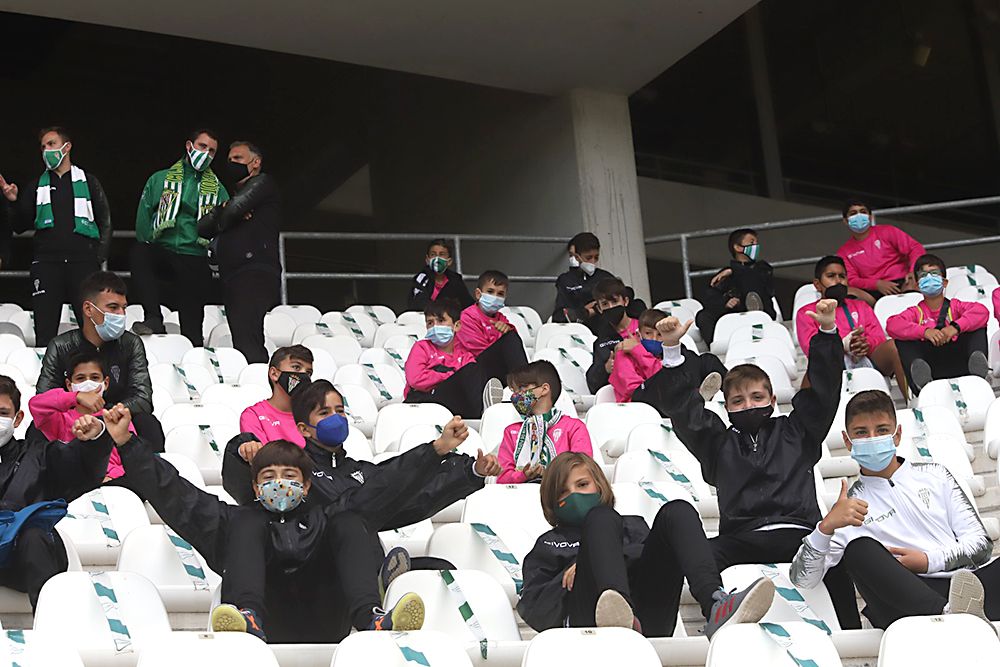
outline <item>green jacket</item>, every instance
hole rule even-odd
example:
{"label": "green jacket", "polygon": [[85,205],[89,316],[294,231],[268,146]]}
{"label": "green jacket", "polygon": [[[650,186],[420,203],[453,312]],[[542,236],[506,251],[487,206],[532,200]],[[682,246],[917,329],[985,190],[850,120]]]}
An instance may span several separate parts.
{"label": "green jacket", "polygon": [[[151,175],[145,185],[138,207],[136,218],[136,234],[138,242],[156,243],[177,254],[200,256],[207,256],[207,249],[199,240],[197,229],[200,183],[204,173],[194,170],[185,158],[183,165],[184,169],[184,179],[182,185],[181,209],[178,213],[175,226],[164,230],[157,238],[153,237],[152,226],[162,194],[164,182],[168,169],[160,170]],[[220,183],[219,204],[229,200],[229,195]]]}

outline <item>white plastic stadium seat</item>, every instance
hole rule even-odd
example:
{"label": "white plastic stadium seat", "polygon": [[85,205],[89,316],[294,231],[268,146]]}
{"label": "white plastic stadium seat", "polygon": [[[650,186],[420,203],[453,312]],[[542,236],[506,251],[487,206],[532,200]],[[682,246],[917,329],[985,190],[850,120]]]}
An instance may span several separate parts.
{"label": "white plastic stadium seat", "polygon": [[20,330],[22,339],[28,347],[32,347],[36,345],[34,328],[34,322],[33,313],[29,311],[19,311],[10,315],[9,319],[3,320],[15,326]]}
{"label": "white plastic stadium seat", "polygon": [[24,631],[9,630],[5,633],[0,629],[0,634],[4,635],[3,648],[0,648],[0,664],[11,665],[50,667],[85,667],[79,654],[73,647],[58,641],[54,641],[52,636],[28,630]]}
{"label": "white plastic stadium seat", "polygon": [[961,425],[954,413],[948,408],[940,406],[928,406],[918,409],[922,420],[918,420],[915,409],[901,409],[896,411],[897,424],[902,428],[902,440],[911,440],[922,432],[945,435],[960,443],[969,460],[973,460],[975,455],[974,448],[967,440]]}
{"label": "white plastic stadium seat", "polygon": [[795,391],[788,374],[785,362],[774,356],[766,355],[744,358],[739,358],[730,353],[727,357],[725,366],[729,369],[742,364],[752,364],[763,370],[769,377],[774,395],[779,403],[790,403],[794,395]]}
{"label": "white plastic stadium seat", "polygon": [[676,500],[680,500],[692,505],[697,509],[697,504],[684,488],[672,482],[656,481],[658,482],[645,482],[642,486],[637,482],[615,482],[612,486],[615,497],[615,510],[623,516],[632,515],[642,517],[651,528],[656,516],[665,503]]}
{"label": "white plastic stadium seat", "polygon": [[205,339],[207,345],[216,349],[232,347],[232,334],[228,322],[224,321],[214,325]]}
{"label": "white plastic stadium seat", "polygon": [[335,335],[331,337],[313,334],[302,340],[301,344],[311,349],[322,349],[330,354],[339,369],[350,364],[356,364],[362,350],[361,346],[353,336]]}
{"label": "white plastic stadium seat", "polygon": [[661,661],[652,645],[640,634],[626,628],[608,627],[604,628],[555,628],[540,633],[530,641],[524,655],[522,667],[550,667],[554,665],[571,665],[575,667],[607,667],[611,665],[627,665],[631,667],[660,667]]}
{"label": "white plastic stadium seat", "polygon": [[347,456],[359,461],[367,461],[372,462],[374,458],[370,442],[363,432],[359,428],[349,425],[348,436],[343,445],[345,451]]}
{"label": "white plastic stadium seat", "polygon": [[[993,290],[998,284],[997,278],[989,272],[981,273],[966,273],[963,275],[957,275],[953,278],[949,277],[949,282],[945,289],[945,294],[946,298],[958,298],[958,294],[966,290],[971,287],[974,288],[979,287],[985,290]],[[978,300],[976,297],[968,300]]]}
{"label": "white plastic stadium seat", "polygon": [[339,323],[339,318],[337,323],[329,324],[325,322],[298,324],[293,332],[292,339],[292,344],[300,344],[306,338],[313,335],[323,335],[329,337],[339,335],[354,338],[348,328]]}
{"label": "white plastic stadium seat", "polygon": [[137,528],[124,540],[117,564],[118,571],[136,573],[145,577],[154,584],[167,611],[171,613],[208,613],[212,606],[214,589],[221,585],[221,577],[210,569],[197,551],[176,534],[170,535],[166,527],[157,525]]}
{"label": "white plastic stadium seat", "polygon": [[789,352],[794,356],[796,350],[791,335],[784,325],[777,322],[770,321],[768,322],[740,327],[731,333],[729,344],[730,350],[735,343],[751,342],[762,340],[779,340],[787,346]]}
{"label": "white plastic stadium seat", "polygon": [[161,420],[165,410],[174,404],[173,400],[168,389],[159,386],[154,383],[152,385],[152,401],[153,407],[152,414]]}
{"label": "white plastic stadium seat", "polygon": [[59,530],[70,537],[84,565],[115,565],[122,542],[133,529],[149,525],[149,520],[143,503],[134,493],[122,487],[102,487],[84,495],[68,504],[68,516],[59,522]]}
{"label": "white plastic stadium seat", "polygon": [[578,348],[558,348],[549,347],[536,350],[533,356],[533,361],[545,360],[553,364],[561,380],[563,392],[578,395],[589,395],[589,389],[587,385],[586,373],[592,362],[591,352]]}
{"label": "white plastic stadium seat", "polygon": [[415,344],[421,337],[414,334],[402,334],[388,337],[383,342],[382,347],[387,350],[392,350],[399,354],[405,360],[408,356],[410,351]]}
{"label": "white plastic stadium seat", "polygon": [[218,665],[229,664],[259,667],[279,667],[278,662],[268,645],[249,634],[231,632],[211,633],[174,632],[167,636],[150,641],[144,648],[136,667],[174,667],[179,664],[190,665]]}
{"label": "white plastic stadium seat", "polygon": [[414,342],[422,338],[426,335],[426,328],[422,314],[421,319],[419,324],[402,324],[398,322],[384,324],[378,327],[373,340],[373,347],[379,348],[387,345],[389,340],[397,336],[405,336]]}
{"label": "white plastic stadium seat", "polygon": [[[726,626],[710,642],[706,667],[728,667],[732,665],[766,665],[770,667],[794,667],[805,664],[816,667],[841,667],[842,663],[836,647],[827,634],[818,628],[802,621],[780,623],[774,630],[782,636],[775,638],[759,624],[741,624]],[[796,656],[794,660],[789,652]]]}
{"label": "white plastic stadium seat", "polygon": [[748,360],[768,356],[776,358],[781,361],[790,380],[796,378],[796,363],[794,355],[783,342],[772,339],[764,339],[756,341],[748,341],[733,343],[726,355],[726,362],[732,364],[738,360]]}
{"label": "white plastic stadium seat", "polygon": [[495,454],[502,441],[504,431],[508,425],[523,421],[511,403],[505,402],[490,406],[483,413],[480,425],[480,433],[484,446],[484,450]]}
{"label": "white plastic stadium seat", "polygon": [[265,336],[273,340],[276,345],[280,347],[291,345],[296,322],[291,316],[280,312],[273,312],[266,315],[264,319],[264,330]]}
{"label": "white plastic stadium seat", "polygon": [[550,340],[553,336],[562,335],[576,336],[585,341],[589,340],[594,341],[594,335],[585,325],[577,323],[547,323],[542,325],[538,333],[535,343],[535,349],[547,348],[550,344]]}
{"label": "white plastic stadium seat", "polygon": [[229,440],[240,432],[237,426],[201,426],[194,424],[184,424],[173,428],[165,437],[165,452],[185,456],[197,466],[206,484],[217,485],[222,483],[221,474],[222,456]]}
{"label": "white plastic stadium seat", "polygon": [[268,363],[254,363],[248,365],[240,374],[237,383],[241,385],[253,384],[270,389],[270,385],[268,381]]}
{"label": "white plastic stadium seat", "polygon": [[852,395],[867,390],[878,390],[889,393],[890,387],[885,377],[877,369],[871,368],[857,368],[852,370],[844,370],[842,378],[842,393],[847,393]]}
{"label": "white plastic stadium seat", "polygon": [[164,433],[168,433],[174,428],[180,425],[187,424],[203,425],[238,428],[239,416],[232,409],[222,405],[202,405],[182,403],[172,405],[165,410],[160,420]]}
{"label": "white plastic stadium seat", "polygon": [[938,667],[942,665],[951,665],[957,667],[971,667],[979,665],[997,664],[1000,660],[1000,644],[995,629],[980,619],[968,614],[951,614],[940,616],[921,616],[902,618],[891,625],[883,634],[879,651],[878,667]]}
{"label": "white plastic stadium seat", "polygon": [[[529,306],[506,306],[501,310],[515,326],[521,336],[524,343],[527,347],[533,347],[537,336],[542,327],[543,323],[537,311],[533,308]],[[515,320],[519,320],[523,323],[523,327],[518,325]]]}
{"label": "white plastic stadium seat", "polygon": [[[775,566],[782,580],[774,581],[776,588],[791,588],[798,592],[818,618],[828,626],[831,631],[839,631],[841,628],[830,596],[824,584],[811,589],[797,588],[788,580],[790,563],[779,563]],[[766,574],[768,566],[750,564],[729,566],[721,574],[725,590],[744,589]],[[776,591],[771,606],[761,621],[783,624],[802,620],[780,591]]]}
{"label": "white plastic stadium seat", "polygon": [[924,297],[918,292],[904,293],[893,295],[887,295],[880,298],[876,303],[874,307],[874,312],[882,327],[885,331],[887,321],[891,316],[902,312],[907,308],[915,305],[921,301]]}
{"label": "white plastic stadium seat", "polygon": [[929,383],[921,389],[918,399],[918,406],[922,408],[932,405],[944,406],[953,412],[966,432],[983,430],[987,411],[995,399],[991,386],[985,379],[973,376],[965,376],[948,380],[936,380]]}
{"label": "white plastic stadium seat", "polygon": [[965,484],[974,496],[982,496],[986,491],[984,480],[976,477],[964,447],[966,444],[964,439],[958,439],[949,434],[932,432],[927,435],[919,452],[913,437],[901,440],[898,450],[899,455],[913,462],[931,461],[942,465],[947,468],[956,479]]}
{"label": "white plastic stadium seat", "polygon": [[360,632],[349,635],[338,644],[330,667],[366,667],[373,664],[382,667],[414,667],[418,665],[433,665],[437,667],[472,667],[472,663],[462,642],[446,633],[424,629],[403,634],[387,632]]}
{"label": "white plastic stadium seat", "polygon": [[373,347],[375,335],[379,326],[375,320],[363,312],[344,312],[342,313],[328,313],[320,320],[326,324],[331,325],[338,324],[346,328],[352,337],[356,339],[362,347]]}
{"label": "white plastic stadium seat", "polygon": [[352,385],[363,387],[371,396],[380,409],[386,405],[403,402],[405,385],[405,376],[396,364],[375,364],[369,365],[349,364],[338,368],[333,382],[337,385]]}
{"label": "white plastic stadium seat", "polygon": [[312,324],[320,321],[322,313],[315,306],[306,304],[302,305],[296,305],[284,304],[273,307],[269,313],[278,313],[286,315],[292,319],[297,324]]}
{"label": "white plastic stadium seat", "polygon": [[385,406],[379,411],[373,434],[373,451],[377,454],[391,450],[398,446],[398,442],[405,430],[414,425],[421,424],[428,424],[442,427],[450,421],[453,415],[447,408],[434,403],[412,404],[399,403]]}
{"label": "white plastic stadium seat", "polygon": [[177,334],[155,334],[141,337],[146,350],[151,351],[161,363],[180,364],[185,354],[193,348],[191,342],[184,336]]}
{"label": "white plastic stadium seat", "polygon": [[614,460],[625,452],[628,435],[632,428],[642,424],[661,424],[661,418],[656,409],[645,403],[603,403],[594,406],[588,411],[585,422],[595,450],[600,450],[607,461]]}
{"label": "white plastic stadium seat", "polygon": [[345,312],[352,313],[359,312],[363,313],[373,320],[379,325],[396,322],[396,314],[390,307],[383,305],[368,305],[356,304],[347,308]]}
{"label": "white plastic stadium seat", "polygon": [[[430,424],[418,424],[408,428],[404,431],[395,445],[394,451],[401,453],[408,451],[419,445],[434,441],[440,436],[442,431],[438,426]],[[469,426],[467,439],[456,449],[458,453],[466,454],[474,458],[477,456],[477,450],[481,449],[485,450],[483,442],[478,432]]]}
{"label": "white plastic stadium seat", "polygon": [[45,352],[44,348],[35,348],[25,347],[12,350],[6,360],[7,364],[17,367],[21,372],[26,381],[32,385],[36,385],[41,368],[41,360]]}
{"label": "white plastic stadium seat", "polygon": [[626,452],[616,462],[612,477],[615,484],[648,482],[677,484],[684,492],[682,499],[690,497],[703,516],[717,516],[717,502],[712,501],[712,489],[703,479],[699,462],[686,450],[675,450],[665,452],[654,450],[668,458],[671,464],[687,477],[690,484],[688,488],[674,480],[661,463],[649,451],[652,447],[646,449],[638,449]]}
{"label": "white plastic stadium seat", "polygon": [[256,384],[249,384],[244,386],[231,384],[214,384],[208,386],[202,393],[202,404],[208,404],[225,405],[238,414],[242,413],[246,408],[271,396],[271,390]]}
{"label": "white plastic stadium seat", "polygon": [[719,355],[727,353],[729,345],[729,339],[736,330],[752,324],[763,324],[773,321],[762,311],[751,311],[739,313],[729,313],[722,316],[717,322],[713,341],[710,346],[711,353]]}
{"label": "white plastic stadium seat", "polygon": [[137,655],[152,640],[169,637],[171,630],[169,619],[154,585],[144,577],[134,572],[65,572],[53,577],[42,587],[34,619],[33,631],[55,637],[60,644],[75,648],[87,665],[134,665]]}
{"label": "white plastic stadium seat", "polygon": [[224,309],[221,305],[213,304],[206,304],[204,308],[203,327],[203,335],[206,341],[210,339],[210,334],[216,326],[227,321],[225,314]]}
{"label": "white plastic stadium seat", "polygon": [[425,328],[425,317],[422,311],[406,311],[399,314],[396,319],[396,324],[404,326]]}
{"label": "white plastic stadium seat", "polygon": [[[217,381],[227,383],[237,383],[240,373],[249,365],[243,353],[234,348],[207,349],[200,347],[187,351],[181,361],[182,365],[200,365],[206,368],[216,375]],[[213,361],[213,355],[219,366],[217,370]]]}
{"label": "white plastic stadium seat", "polygon": [[[581,333],[565,334],[560,333],[549,337],[546,344],[546,348],[579,349],[592,353],[594,343],[597,337],[592,334],[586,335]],[[536,350],[545,349],[536,345]]]}
{"label": "white plastic stadium seat", "polygon": [[169,363],[160,363],[148,368],[152,383],[168,391],[171,398],[175,403],[186,402],[200,402],[202,394],[206,388],[216,383],[217,379],[213,372],[199,365],[182,366]]}
{"label": "white plastic stadium seat", "polygon": [[1000,448],[1000,401],[995,400],[988,409],[984,426],[984,430],[983,445],[990,458],[997,459]]}
{"label": "white plastic stadium seat", "polygon": [[[969,285],[957,290],[954,294],[948,297],[949,298],[967,302],[976,302],[991,301],[993,291],[998,288],[996,284],[988,285]],[[992,304],[988,304],[987,308],[992,311]]]}
{"label": "white plastic stadium seat", "polygon": [[5,302],[0,304],[0,321],[8,321],[12,315],[24,311],[19,304]]}
{"label": "white plastic stadium seat", "polygon": [[378,409],[368,390],[361,386],[345,384],[335,384],[344,401],[346,415],[351,425],[359,429],[366,437],[370,437],[373,433],[378,414]]}

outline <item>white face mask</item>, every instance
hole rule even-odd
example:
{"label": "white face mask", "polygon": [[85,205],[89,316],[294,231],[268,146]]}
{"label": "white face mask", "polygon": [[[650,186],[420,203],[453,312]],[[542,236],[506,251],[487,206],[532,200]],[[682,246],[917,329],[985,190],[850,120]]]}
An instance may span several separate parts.
{"label": "white face mask", "polygon": [[595,263],[583,262],[580,264],[580,268],[588,275],[593,275],[596,270],[597,266]]}
{"label": "white face mask", "polygon": [[570,255],[568,259],[568,263],[570,268],[580,268],[580,262],[575,255]]}
{"label": "white face mask", "polygon": [[0,417],[0,447],[7,445],[12,438],[15,430],[14,423],[14,419],[9,417]]}
{"label": "white face mask", "polygon": [[99,394],[103,394],[104,387],[104,383],[91,380],[87,380],[83,382],[71,384],[72,391],[85,393],[97,391]]}

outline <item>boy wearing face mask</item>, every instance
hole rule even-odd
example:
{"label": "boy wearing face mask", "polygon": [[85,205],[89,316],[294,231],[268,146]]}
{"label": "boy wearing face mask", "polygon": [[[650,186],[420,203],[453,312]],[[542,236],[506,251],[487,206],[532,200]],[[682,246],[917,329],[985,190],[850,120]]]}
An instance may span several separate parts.
{"label": "boy wearing face mask", "polygon": [[314,358],[311,350],[303,345],[294,345],[277,349],[272,355],[268,363],[268,381],[272,389],[271,397],[246,408],[240,416],[240,433],[253,436],[253,441],[245,441],[246,447],[240,447],[240,457],[249,462],[255,451],[268,442],[279,439],[288,440],[300,446],[305,444],[298,432],[292,413],[292,394],[311,383]]}
{"label": "boy wearing face mask", "polygon": [[73,143],[67,130],[61,126],[41,129],[38,135],[45,172],[21,191],[15,183],[8,183],[0,174],[0,191],[4,196],[9,224],[13,232],[18,234],[34,229],[33,245],[34,255],[30,270],[36,346],[43,347],[57,334],[64,302],[72,303],[77,322],[82,322],[83,315],[76,298],[77,286],[107,260],[112,230],[108,201],[99,180],[71,162]]}
{"label": "boy wearing face mask", "polygon": [[[103,395],[108,386],[108,379],[96,351],[84,351],[75,355],[67,367],[66,389],[53,389],[34,396],[28,402],[33,425],[42,433],[46,440],[68,442],[75,437],[73,429],[80,416],[100,413],[102,409],[93,406],[103,405]],[[105,481],[122,477],[123,471],[117,450],[113,449],[110,456]]]}
{"label": "boy wearing face mask", "polygon": [[706,343],[712,342],[717,321],[727,313],[761,310],[773,319],[775,315],[773,304],[774,289],[773,284],[773,269],[769,263],[759,259],[761,245],[757,234],[753,229],[744,228],[732,232],[729,237],[729,251],[733,258],[729,267],[718,272],[712,279],[703,297],[704,307],[696,314],[696,322]]}
{"label": "boy wearing face mask", "polygon": [[861,477],[848,489],[844,479],[838,501],[805,539],[793,561],[790,576],[793,585],[814,588],[829,569],[843,563],[867,605],[863,612],[875,628],[885,629],[896,620],[907,616],[970,613],[986,620],[1000,620],[1000,565],[990,562],[993,544],[965,490],[943,465],[906,460],[895,454],[902,435],[891,398],[882,391],[864,391],[854,396],[845,408],[844,444],[861,467]]}
{"label": "boy wearing face mask", "polygon": [[436,403],[445,406],[454,414],[473,419],[480,419],[484,407],[480,399],[485,383],[481,369],[472,354],[462,348],[455,338],[460,327],[461,310],[457,302],[450,300],[439,300],[429,304],[424,311],[427,336],[413,345],[407,357],[405,365],[406,386],[404,392],[406,403]]}
{"label": "boy wearing face mask", "polygon": [[[814,270],[814,287],[827,299],[837,300],[836,320],[838,333],[844,341],[845,368],[874,367],[886,376],[894,375],[905,399],[908,398],[907,381],[895,342],[887,339],[878,318],[865,298],[871,298],[868,294],[847,286],[847,274],[843,259],[836,256],[827,256],[818,261]],[[808,356],[810,342],[819,330],[818,323],[808,314],[815,312],[818,301],[800,308],[796,315],[796,333],[803,353]],[[808,379],[807,374],[803,381],[805,387]]]}
{"label": "boy wearing face mask", "polygon": [[[489,270],[480,275],[474,296],[477,303],[462,310],[460,326],[456,331],[457,344],[464,350],[472,354],[482,370],[483,377],[492,379],[506,377],[511,370],[527,363],[523,341],[514,327],[500,311],[504,306],[509,284],[507,275],[499,271]],[[484,403],[500,402],[498,397],[484,395]],[[491,394],[493,385],[502,390],[498,382],[486,387]]]}
{"label": "boy wearing face mask", "polygon": [[[118,446],[126,473],[168,526],[198,551],[212,570],[222,573],[221,605],[212,610],[213,631],[244,631],[277,643],[337,643],[352,630],[418,630],[423,623],[423,602],[414,594],[405,594],[392,610],[383,611],[376,577],[381,562],[372,545],[367,515],[312,501],[313,463],[301,447],[281,439],[265,445],[254,458],[248,482],[256,502],[248,506],[231,506],[180,477],[175,468],[152,454],[142,440],[127,434],[128,410],[115,407],[104,418]],[[415,479],[438,468],[441,456],[460,444],[468,432],[451,427],[432,446],[420,449],[411,460]],[[411,490],[405,483],[382,486],[378,501],[388,505],[408,497]]]}
{"label": "boy wearing face mask", "polygon": [[845,260],[849,285],[867,291],[875,300],[885,295],[911,291],[916,288],[913,272],[915,260],[925,253],[923,246],[910,236],[898,228],[887,225],[875,225],[875,218],[869,206],[860,200],[852,199],[843,206],[843,222],[852,237],[840,247],[836,254]]}
{"label": "boy wearing face mask", "polygon": [[464,309],[475,303],[461,275],[452,269],[454,254],[451,243],[444,239],[433,239],[428,246],[425,259],[425,267],[415,276],[407,300],[407,310],[422,311],[431,303],[439,300],[454,300]]}
{"label": "boy wearing face mask", "polygon": [[592,291],[594,285],[604,278],[613,278],[612,274],[598,266],[600,261],[600,242],[597,236],[590,232],[580,232],[568,242],[569,256],[569,269],[558,277],[556,283],[557,296],[552,318],[553,322],[573,322],[591,325],[598,314]]}
{"label": "boy wearing face mask", "polygon": [[608,383],[614,364],[614,354],[621,349],[622,342],[631,338],[638,339],[638,315],[647,309],[642,300],[634,298],[634,292],[619,279],[613,276],[599,280],[594,286],[593,293],[599,314],[594,328],[596,337],[593,348],[593,362],[586,374],[589,390],[593,393]]}
{"label": "boy wearing face mask", "polygon": [[141,335],[165,332],[161,309],[161,286],[170,286],[174,304],[179,313],[181,333],[196,347],[202,347],[204,308],[212,277],[207,258],[209,241],[199,236],[198,221],[218,206],[224,205],[230,198],[226,189],[211,168],[218,146],[218,136],[209,129],[198,129],[190,134],[184,148],[184,155],[169,168],[155,172],[146,182],[136,213],[136,242],[130,253],[133,285],[139,294],[144,313],[144,321],[133,324],[132,331]]}
{"label": "boy wearing face mask", "polygon": [[924,297],[922,301],[887,320],[886,331],[896,342],[903,365],[915,393],[932,380],[954,378],[970,374],[985,378],[989,371],[987,355],[988,345],[986,330],[989,312],[985,306],[977,302],[964,302],[943,296],[947,283],[945,262],[935,255],[924,254],[916,262],[915,267],[919,289]]}
{"label": "boy wearing face mask", "polygon": [[537,361],[514,370],[508,377],[508,384],[513,392],[511,402],[524,420],[507,426],[497,454],[502,471],[496,482],[502,484],[516,484],[541,480],[548,464],[559,454],[570,451],[579,452],[592,457],[593,449],[589,434],[583,422],[575,417],[563,414],[554,407],[561,393],[561,381],[555,368],[549,361]]}

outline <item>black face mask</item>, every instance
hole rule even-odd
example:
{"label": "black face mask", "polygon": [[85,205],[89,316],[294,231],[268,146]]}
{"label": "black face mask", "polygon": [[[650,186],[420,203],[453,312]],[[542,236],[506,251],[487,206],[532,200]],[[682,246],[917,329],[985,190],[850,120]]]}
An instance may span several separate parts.
{"label": "black face mask", "polygon": [[617,328],[619,324],[626,312],[626,306],[622,305],[602,310],[602,316],[608,324],[615,328]]}
{"label": "black face mask", "polygon": [[223,165],[221,177],[225,184],[234,185],[249,176],[249,165],[228,161]]}
{"label": "black face mask", "polygon": [[836,284],[828,287],[824,290],[824,298],[830,299],[834,299],[839,303],[843,303],[847,297],[848,291],[848,286],[841,284]]}
{"label": "black face mask", "polygon": [[277,384],[282,387],[289,396],[293,396],[297,391],[311,383],[311,378],[307,373],[301,372],[296,372],[282,371],[278,377]]}
{"label": "black face mask", "polygon": [[737,431],[751,435],[756,435],[761,427],[771,416],[773,412],[773,405],[751,408],[736,412],[728,412],[728,416],[731,424]]}

